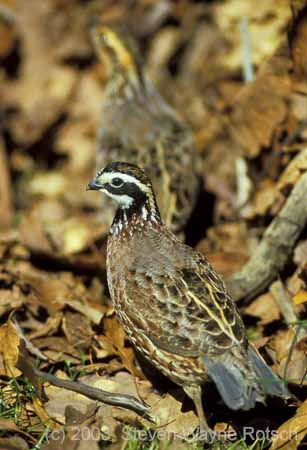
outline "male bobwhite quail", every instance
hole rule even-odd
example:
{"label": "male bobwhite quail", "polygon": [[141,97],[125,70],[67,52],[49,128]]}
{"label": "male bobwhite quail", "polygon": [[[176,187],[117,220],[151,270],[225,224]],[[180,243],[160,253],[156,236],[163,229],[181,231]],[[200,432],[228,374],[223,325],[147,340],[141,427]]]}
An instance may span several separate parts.
{"label": "male bobwhite quail", "polygon": [[[97,167],[102,167],[115,160],[125,161],[136,164],[147,171],[153,183],[163,218],[167,224],[171,226],[174,231],[180,231],[188,220],[195,204],[200,186],[200,159],[195,149],[191,131],[173,108],[161,97],[145,74],[140,61],[140,56],[134,41],[119,28],[93,24],[91,28],[91,34],[97,54],[107,68],[108,80],[103,95],[101,120],[97,140]],[[115,213],[113,204],[109,204],[104,209],[106,213]]]}
{"label": "male bobwhite quail", "polygon": [[230,409],[252,409],[257,401],[263,402],[267,394],[288,398],[289,394],[283,383],[271,370],[254,348],[247,341],[245,328],[238,309],[226,290],[225,284],[203,255],[178,240],[162,221],[150,180],[141,169],[134,165],[122,162],[113,162],[102,169],[88,185],[88,189],[98,190],[106,194],[119,204],[109,235],[107,253],[107,271],[110,294],[119,319],[132,343],[148,361],[154,364],[162,373],[181,386],[195,403],[202,429],[209,431],[202,407],[201,386],[208,378],[214,381],[221,396]]}

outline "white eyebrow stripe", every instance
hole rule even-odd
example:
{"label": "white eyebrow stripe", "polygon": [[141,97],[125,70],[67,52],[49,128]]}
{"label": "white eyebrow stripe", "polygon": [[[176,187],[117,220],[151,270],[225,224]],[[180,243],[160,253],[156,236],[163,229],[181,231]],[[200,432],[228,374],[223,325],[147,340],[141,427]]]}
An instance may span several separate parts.
{"label": "white eyebrow stripe", "polygon": [[121,179],[125,182],[128,182],[136,184],[141,190],[146,192],[151,191],[149,187],[142,183],[136,178],[130,175],[121,173],[122,172],[106,172],[99,176],[97,176],[97,178],[102,184],[106,183],[110,183],[112,179],[117,177]]}

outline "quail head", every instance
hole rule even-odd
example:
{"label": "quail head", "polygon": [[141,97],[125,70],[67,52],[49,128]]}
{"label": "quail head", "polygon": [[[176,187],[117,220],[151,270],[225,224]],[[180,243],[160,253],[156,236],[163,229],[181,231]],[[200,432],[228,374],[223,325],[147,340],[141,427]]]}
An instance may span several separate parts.
{"label": "quail head", "polygon": [[151,183],[144,171],[134,165],[115,161],[102,169],[88,185],[88,189],[98,190],[115,200],[119,205],[108,237],[107,258],[107,272],[110,294],[119,319],[132,343],[150,363],[154,364],[163,374],[182,387],[188,396],[194,400],[202,430],[209,430],[202,408],[201,387],[206,380],[211,379],[228,407],[235,410],[240,409],[247,410],[254,407],[256,402],[263,402],[267,395],[290,397],[286,387],[247,340],[245,328],[238,309],[227,291],[223,281],[202,254],[179,241],[161,219]]}
{"label": "quail head", "polygon": [[[136,44],[122,29],[96,24],[91,27],[91,35],[97,54],[107,68],[108,80],[103,94],[101,120],[97,138],[97,166],[102,167],[115,160],[120,160],[136,164],[141,167],[146,169],[153,183],[160,207],[162,216],[166,223],[171,226],[174,231],[180,231],[188,220],[198,195],[200,184],[199,170],[200,166],[200,159],[195,149],[191,131],[173,108],[161,97],[145,74]],[[114,213],[114,204],[108,204],[104,210],[106,214]]]}

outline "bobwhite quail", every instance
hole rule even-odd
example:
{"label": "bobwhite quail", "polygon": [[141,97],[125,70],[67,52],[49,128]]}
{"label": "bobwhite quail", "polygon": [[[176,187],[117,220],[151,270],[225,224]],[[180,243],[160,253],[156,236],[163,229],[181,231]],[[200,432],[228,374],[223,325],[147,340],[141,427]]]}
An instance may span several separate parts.
{"label": "bobwhite quail", "polygon": [[162,221],[150,180],[141,169],[134,165],[115,161],[102,169],[88,185],[88,189],[101,191],[116,201],[118,207],[110,232],[107,249],[107,272],[110,294],[119,319],[131,341],[144,357],[174,382],[182,386],[187,395],[194,401],[202,430],[209,431],[202,407],[201,386],[208,378],[214,381],[221,396],[230,409],[251,409],[257,401],[263,402],[267,394],[288,398],[289,393],[281,380],[275,375],[257,352],[247,341],[245,328],[238,309],[226,290],[224,282],[207,261],[203,255],[178,240]]}
{"label": "bobwhite quail", "polygon": [[[136,43],[122,29],[95,24],[91,28],[91,34],[96,52],[107,68],[108,80],[103,94],[101,120],[97,138],[97,168],[102,167],[115,160],[125,161],[136,164],[147,171],[153,183],[163,219],[175,231],[181,231],[190,216],[197,198],[200,186],[200,158],[195,149],[191,131],[173,108],[168,105],[155,89],[144,73]],[[108,204],[104,211],[113,215],[115,211],[113,204]]]}

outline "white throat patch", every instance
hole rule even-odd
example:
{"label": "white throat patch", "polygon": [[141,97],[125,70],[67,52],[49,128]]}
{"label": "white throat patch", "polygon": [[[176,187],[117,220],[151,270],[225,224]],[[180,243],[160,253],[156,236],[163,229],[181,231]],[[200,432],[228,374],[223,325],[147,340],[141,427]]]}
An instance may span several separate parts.
{"label": "white throat patch", "polygon": [[105,194],[116,201],[122,208],[127,209],[131,206],[134,200],[132,198],[125,194],[119,195],[111,193],[106,189],[102,189]]}

